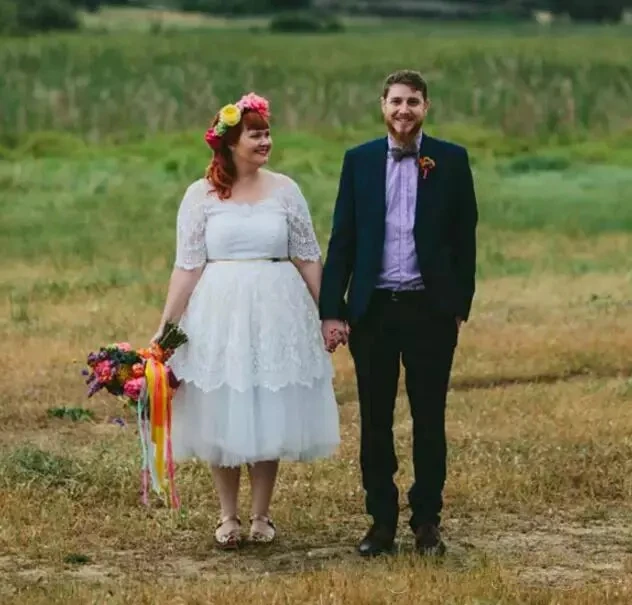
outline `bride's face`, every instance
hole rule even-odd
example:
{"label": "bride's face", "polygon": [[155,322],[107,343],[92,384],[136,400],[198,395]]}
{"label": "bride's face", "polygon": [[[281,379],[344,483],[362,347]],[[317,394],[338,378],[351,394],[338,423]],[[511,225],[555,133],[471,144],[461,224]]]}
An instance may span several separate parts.
{"label": "bride's face", "polygon": [[233,157],[235,161],[240,161],[258,166],[262,166],[268,162],[272,146],[272,140],[269,129],[252,129],[244,128],[237,143],[232,149]]}

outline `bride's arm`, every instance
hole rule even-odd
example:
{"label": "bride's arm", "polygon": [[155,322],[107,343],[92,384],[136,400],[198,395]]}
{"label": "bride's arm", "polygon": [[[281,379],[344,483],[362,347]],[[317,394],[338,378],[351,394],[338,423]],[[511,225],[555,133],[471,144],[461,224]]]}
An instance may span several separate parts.
{"label": "bride's arm", "polygon": [[321,253],[314,229],[311,216],[307,202],[298,185],[290,179],[286,179],[289,227],[289,256],[301,275],[317,307],[319,301],[323,267]]}
{"label": "bride's arm", "polygon": [[190,297],[201,276],[204,268],[200,267],[190,270],[175,267],[172,272],[170,279],[166,300],[157,335],[158,337],[162,332],[167,322],[177,323],[187,307]]}
{"label": "bride's arm", "polygon": [[293,259],[293,262],[297,268],[306,284],[309,291],[317,306],[319,302],[320,290],[323,266],[321,261],[309,261],[297,259]]}
{"label": "bride's arm", "polygon": [[188,188],[181,202],[177,217],[177,229],[176,256],[172,273],[170,278],[167,296],[158,331],[154,339],[161,334],[167,322],[177,323],[186,309],[190,298],[203,272],[207,259],[205,240],[206,217],[204,210],[204,187],[197,181]]}

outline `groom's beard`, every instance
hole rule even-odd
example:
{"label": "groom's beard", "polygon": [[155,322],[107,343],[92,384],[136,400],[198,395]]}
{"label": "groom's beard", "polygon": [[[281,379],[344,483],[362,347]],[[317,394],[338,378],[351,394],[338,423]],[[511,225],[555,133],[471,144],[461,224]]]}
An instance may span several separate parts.
{"label": "groom's beard", "polygon": [[395,140],[403,146],[407,146],[413,143],[418,135],[424,122],[420,122],[414,126],[411,130],[405,133],[401,133],[397,132],[393,125],[392,121],[387,121],[386,123],[388,131]]}

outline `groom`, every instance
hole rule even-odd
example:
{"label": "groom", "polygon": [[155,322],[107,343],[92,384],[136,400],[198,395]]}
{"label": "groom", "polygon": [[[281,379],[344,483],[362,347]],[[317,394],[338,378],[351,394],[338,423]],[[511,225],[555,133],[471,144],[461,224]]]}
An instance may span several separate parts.
{"label": "groom", "polygon": [[345,152],[320,296],[320,309],[324,337],[330,350],[348,341],[355,366],[361,417],[361,466],[367,511],[374,523],[358,547],[360,555],[372,556],[393,550],[398,518],[398,491],[393,479],[398,467],[393,442],[393,414],[402,360],[405,371],[405,382],[413,423],[414,483],[408,494],[416,549],[422,554],[442,555],[446,550],[439,529],[446,469],[445,406],[452,363],[461,323],[469,318],[475,287],[477,205],[468,155],[463,147],[428,136],[421,128],[429,107],[427,84],[418,72],[403,69],[387,76],[380,104],[389,136],[370,141]]}

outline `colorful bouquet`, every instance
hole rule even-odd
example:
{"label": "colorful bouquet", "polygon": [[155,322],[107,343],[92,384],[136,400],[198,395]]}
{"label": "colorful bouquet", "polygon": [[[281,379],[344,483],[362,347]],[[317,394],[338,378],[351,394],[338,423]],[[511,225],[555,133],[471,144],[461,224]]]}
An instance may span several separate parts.
{"label": "colorful bouquet", "polygon": [[133,350],[130,344],[125,342],[110,344],[88,355],[87,362],[90,370],[84,370],[89,398],[102,389],[116,396],[125,398],[128,404],[136,409],[143,458],[141,475],[143,504],[148,504],[148,487],[150,479],[155,492],[162,495],[168,490],[172,507],[179,508],[179,501],[175,488],[175,477],[171,441],[171,401],[178,382],[172,371],[165,363],[179,346],[187,342],[187,335],[175,324],[167,323],[159,340],[146,349]]}

